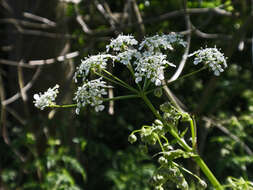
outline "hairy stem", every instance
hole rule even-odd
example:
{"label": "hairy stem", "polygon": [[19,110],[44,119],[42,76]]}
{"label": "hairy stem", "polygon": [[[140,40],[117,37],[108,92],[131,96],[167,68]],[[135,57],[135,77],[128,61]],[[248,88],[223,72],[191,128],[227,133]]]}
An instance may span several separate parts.
{"label": "hairy stem", "polygon": [[[198,165],[214,187],[218,190],[223,190],[223,188],[222,186],[205,163],[201,158],[200,156],[196,156],[195,155],[194,160]],[[169,132],[187,152],[193,152],[193,149],[182,139],[180,137],[176,131],[170,126],[169,127]],[[167,124],[166,123],[162,117],[152,104],[145,94],[142,92],[140,95],[141,97],[145,102],[151,110],[155,116],[165,124]],[[191,128],[193,125],[193,123],[191,123]],[[195,137],[195,135],[192,136]]]}

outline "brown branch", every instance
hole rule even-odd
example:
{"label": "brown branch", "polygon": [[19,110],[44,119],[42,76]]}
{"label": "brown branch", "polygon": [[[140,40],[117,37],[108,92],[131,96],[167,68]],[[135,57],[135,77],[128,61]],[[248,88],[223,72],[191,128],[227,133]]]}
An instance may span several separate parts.
{"label": "brown branch", "polygon": [[[11,146],[11,143],[9,138],[8,131],[6,127],[6,105],[1,104],[1,119],[0,121],[1,133],[5,143],[10,146],[12,150],[22,162],[25,162],[26,159],[24,157],[20,152]],[[0,98],[2,103],[5,98],[5,94],[2,78],[1,74],[0,76]]]}
{"label": "brown branch", "polygon": [[216,127],[231,138],[232,139],[239,143],[240,144],[241,144],[244,149],[249,155],[253,155],[253,153],[251,149],[238,137],[230,132],[227,128],[223,126],[216,121],[214,121],[214,120],[207,117],[203,117],[202,119],[207,122],[209,122],[214,126]]}
{"label": "brown branch", "polygon": [[20,25],[22,25],[26,27],[30,27],[34,28],[45,29],[53,27],[47,24],[41,23],[43,24],[35,23],[31,22],[17,19],[13,18],[3,18],[5,19],[0,19],[0,23],[7,23],[17,25],[16,27]]}
{"label": "brown branch", "polygon": [[6,1],[7,0],[1,0],[0,3],[10,14],[13,14],[15,12],[13,10]]}
{"label": "brown branch", "polygon": [[28,68],[36,68],[34,67],[48,64],[52,64],[56,62],[56,61],[60,62],[77,57],[79,54],[79,52],[77,51],[75,51],[62,56],[58,56],[57,58],[53,58],[42,60],[31,60],[26,63],[21,63],[14,61],[2,59],[0,59],[0,64],[3,64],[13,66],[18,66]]}
{"label": "brown branch", "polygon": [[111,25],[112,29],[115,29],[115,19],[114,21],[113,17],[109,16],[111,15],[107,13],[107,12],[101,3],[98,2],[98,0],[95,0],[94,3],[99,12],[100,12],[109,23]]}
{"label": "brown branch", "polygon": [[82,28],[83,32],[87,34],[92,34],[92,31],[91,30],[85,22],[82,17],[82,15],[81,15],[77,5],[75,5],[75,11],[77,16],[76,17],[77,22],[79,23]]}
{"label": "brown branch", "polygon": [[27,124],[25,119],[20,116],[16,111],[7,106],[5,108],[8,113],[9,113],[18,121],[23,125],[26,125]]}
{"label": "brown branch", "polygon": [[24,11],[23,15],[26,19],[27,18],[37,21],[44,23],[52,27],[55,27],[56,25],[56,23],[55,22],[48,19],[44,17],[39,16],[31,13],[25,12]]}
{"label": "brown branch", "polygon": [[141,23],[139,26],[140,31],[143,37],[145,34],[145,28],[142,17],[139,10],[138,6],[136,2],[136,0],[132,0],[133,9],[138,23]]}
{"label": "brown branch", "polygon": [[[126,24],[122,24],[117,28],[115,29],[123,29],[129,27],[137,26],[141,24],[146,24],[161,21],[177,17],[184,16],[185,12],[185,11],[183,8],[182,10],[178,10],[163,14],[158,16],[154,16],[151,18],[147,18],[145,19],[141,22],[135,22]],[[188,9],[186,10],[186,14],[191,15],[205,14],[209,14],[211,13],[216,15],[232,17],[233,16],[240,16],[237,14],[233,14],[230,12],[228,12],[218,7],[214,8],[194,8]],[[116,30],[111,28],[110,29],[95,31],[94,30],[92,34],[89,34],[93,36],[109,34],[114,31]],[[128,2],[130,1],[132,0],[128,0]]]}
{"label": "brown branch", "polygon": [[202,38],[209,39],[219,39],[230,40],[232,39],[232,35],[216,34],[205,33],[196,28],[193,24],[192,26],[193,30],[191,31],[195,32],[193,33]]}
{"label": "brown branch", "polygon": [[[187,34],[187,44],[183,55],[177,70],[174,74],[167,82],[168,83],[172,82],[178,79],[178,78],[182,72],[188,57],[190,46],[191,36],[191,32]],[[191,23],[189,15],[185,14],[185,18],[186,28],[187,30],[191,31]]]}
{"label": "brown branch", "polygon": [[68,34],[53,33],[42,31],[35,30],[23,29],[18,29],[17,31],[22,34],[25,35],[41,36],[51,38],[72,38],[72,36]]}
{"label": "brown branch", "polygon": [[55,61],[61,62],[65,61],[65,60],[74,58],[78,56],[79,54],[79,52],[77,51],[73,52],[72,52],[62,56],[58,56],[57,58],[53,58],[44,60],[33,60],[28,62],[29,65],[32,66],[38,65],[51,64],[57,62]]}
{"label": "brown branch", "polygon": [[[33,85],[34,83],[37,79],[38,78],[41,71],[41,67],[39,66],[37,69],[30,82],[27,83],[21,90],[24,92],[28,91]],[[21,97],[21,93],[19,92],[18,92],[10,98],[1,101],[2,106],[5,106],[11,103],[12,103]]]}

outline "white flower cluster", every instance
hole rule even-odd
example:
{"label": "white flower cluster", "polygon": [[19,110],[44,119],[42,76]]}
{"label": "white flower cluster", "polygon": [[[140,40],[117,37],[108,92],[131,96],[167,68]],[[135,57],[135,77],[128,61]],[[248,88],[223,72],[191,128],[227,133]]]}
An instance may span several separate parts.
{"label": "white flower cluster", "polygon": [[168,65],[175,67],[176,66],[166,60],[166,58],[167,56],[163,54],[152,54],[146,53],[144,52],[141,58],[134,62],[135,66],[136,64],[135,73],[135,78],[136,76],[135,82],[138,83],[144,78],[146,77],[149,79],[151,79],[151,82],[155,83],[156,86],[160,86],[162,82],[163,79],[164,81],[164,76],[163,69]]}
{"label": "white flower cluster", "polygon": [[181,35],[175,33],[171,33],[167,35],[156,35],[152,37],[146,37],[141,43],[139,47],[139,50],[141,50],[144,48],[145,48],[149,51],[154,52],[152,51],[159,50],[160,52],[160,48],[161,48],[165,50],[172,50],[174,49],[172,45],[172,44],[176,43],[181,45],[185,47],[186,43],[181,37]]}
{"label": "white flower cluster", "polygon": [[116,39],[112,39],[109,45],[106,46],[107,51],[108,53],[110,49],[111,49],[117,52],[120,51],[122,51],[128,49],[129,46],[133,46],[138,44],[138,41],[136,40],[135,39],[132,35],[119,35]]}
{"label": "white flower cluster", "polygon": [[221,72],[223,72],[225,67],[227,67],[226,58],[225,58],[223,53],[222,53],[216,48],[204,48],[206,49],[201,49],[190,54],[189,57],[194,56],[195,56],[194,60],[194,64],[197,65],[197,64],[202,62],[206,64],[213,70],[214,74],[214,75],[219,76]]}
{"label": "white flower cluster", "polygon": [[119,53],[115,59],[125,65],[130,64],[130,62],[134,56],[137,60],[138,59],[141,57],[141,53],[140,53],[135,49],[129,49],[123,52]]}
{"label": "white flower cluster", "polygon": [[97,78],[99,79],[92,80],[84,83],[82,86],[78,87],[77,91],[73,100],[75,100],[77,103],[76,114],[79,114],[81,107],[83,107],[87,105],[92,105],[90,106],[95,107],[95,110],[96,112],[101,111],[104,109],[104,105],[102,105],[103,101],[102,99],[103,97],[102,96],[107,94],[106,90],[104,89],[108,87],[107,85],[106,87],[106,82],[102,81],[102,78]]}
{"label": "white flower cluster", "polygon": [[55,85],[55,87],[51,88],[50,88],[45,92],[43,93],[45,94],[40,93],[38,94],[34,94],[34,98],[35,100],[33,101],[35,105],[35,107],[40,108],[38,109],[44,110],[44,108],[55,104],[55,102],[54,102],[56,98],[58,93],[60,92],[58,91],[59,85]]}
{"label": "white flower cluster", "polygon": [[75,73],[74,78],[75,82],[77,82],[77,78],[80,77],[84,80],[82,81],[84,81],[90,72],[91,69],[97,69],[95,70],[105,69],[107,65],[107,61],[110,59],[114,60],[115,58],[115,57],[109,54],[98,54],[100,55],[91,56],[82,61],[81,65],[78,68],[77,66],[77,71]]}

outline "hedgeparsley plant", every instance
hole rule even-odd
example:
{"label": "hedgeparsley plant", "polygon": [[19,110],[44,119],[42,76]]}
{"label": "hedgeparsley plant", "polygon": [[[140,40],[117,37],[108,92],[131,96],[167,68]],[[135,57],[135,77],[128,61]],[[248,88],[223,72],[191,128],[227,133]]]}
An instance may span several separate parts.
{"label": "hedgeparsley plant", "polygon": [[[160,146],[160,152],[153,156],[157,159],[159,166],[150,181],[156,190],[163,190],[168,182],[172,182],[176,184],[178,189],[188,190],[189,186],[185,177],[185,174],[193,176],[199,185],[198,189],[204,189],[207,187],[206,182],[201,179],[196,175],[179,164],[175,163],[177,158],[192,158],[201,169],[215,189],[221,190],[223,188],[219,182],[196,151],[197,144],[196,129],[196,125],[191,115],[178,109],[172,102],[168,102],[161,105],[159,110],[155,108],[147,95],[152,92],[161,95],[162,88],[166,83],[165,71],[177,68],[175,64],[167,61],[176,46],[180,46],[184,48],[186,44],[181,35],[174,33],[157,35],[151,37],[147,37],[139,43],[132,35],[120,35],[116,38],[111,40],[106,47],[106,52],[84,58],[76,69],[73,79],[78,86],[73,98],[74,104],[70,105],[56,105],[55,100],[58,93],[58,85],[44,93],[34,94],[34,105],[42,110],[47,107],[74,107],[76,114],[79,114],[84,107],[91,106],[96,112],[103,111],[105,107],[105,102],[133,98],[138,98],[142,99],[153,113],[156,119],[151,125],[145,125],[138,129],[133,131],[128,138],[130,143],[134,143],[139,140],[148,148],[157,144]],[[194,56],[193,64],[203,63],[203,68],[209,68],[217,77],[227,66],[226,59],[222,53],[216,48],[207,48],[198,50],[189,55],[189,57]],[[131,85],[122,80],[107,70],[109,64],[114,66],[123,65],[130,73],[135,85]],[[121,87],[129,90],[129,94],[111,98],[106,97],[108,89],[114,87]],[[187,131],[180,132],[177,128],[179,121],[188,124],[191,137],[190,143],[185,142],[184,135]],[[172,136],[177,145],[171,143],[166,137]],[[109,86],[107,82],[111,82]]]}

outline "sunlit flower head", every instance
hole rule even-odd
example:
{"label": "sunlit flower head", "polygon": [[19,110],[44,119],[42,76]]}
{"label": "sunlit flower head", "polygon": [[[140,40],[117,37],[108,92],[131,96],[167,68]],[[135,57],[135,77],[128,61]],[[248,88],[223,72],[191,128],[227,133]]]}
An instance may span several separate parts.
{"label": "sunlit flower head", "polygon": [[136,40],[135,39],[132,35],[119,35],[116,39],[112,39],[109,45],[106,46],[107,51],[108,53],[110,49],[111,49],[115,51],[123,51],[129,48],[130,47],[131,47],[138,44],[138,41]]}
{"label": "sunlit flower head", "polygon": [[214,72],[214,75],[219,76],[221,72],[222,72],[225,70],[223,69],[227,67],[226,59],[223,53],[221,53],[216,47],[214,48],[209,48],[201,49],[192,53],[187,57],[195,56],[194,60],[194,64],[197,65],[198,63],[202,63],[207,64],[210,69]]}
{"label": "sunlit flower head", "polygon": [[38,109],[44,110],[44,108],[49,107],[47,106],[53,105],[56,103],[54,102],[56,98],[58,93],[60,92],[58,91],[59,85],[55,85],[55,87],[51,88],[50,88],[45,92],[42,94],[43,93],[35,94],[34,93],[34,98],[35,100],[33,101],[35,105],[35,107],[40,108]]}
{"label": "sunlit flower head", "polygon": [[186,42],[182,39],[181,35],[175,33],[171,33],[167,35],[156,35],[151,37],[147,37],[140,43],[139,50],[146,49],[151,52],[162,49],[167,50],[172,50],[174,49],[172,45],[175,44],[179,44],[183,46],[187,45],[186,44]]}
{"label": "sunlit flower head", "polygon": [[160,86],[162,82],[163,79],[164,81],[164,75],[163,70],[164,70],[166,66],[171,66],[175,67],[176,66],[166,60],[166,55],[160,54],[154,54],[156,55],[150,54],[144,54],[142,57],[135,62],[136,67],[135,70],[135,78],[136,76],[135,82],[138,83],[147,77],[149,79],[157,86]]}
{"label": "sunlit flower head", "polygon": [[104,69],[106,68],[107,64],[107,62],[109,59],[114,60],[115,57],[109,54],[98,54],[100,55],[96,55],[88,57],[83,60],[82,61],[80,66],[78,66],[76,71],[74,75],[74,79],[76,83],[77,82],[77,78],[81,77],[84,81],[88,75],[89,74],[91,69],[99,70]]}
{"label": "sunlit flower head", "polygon": [[139,57],[140,59],[141,55],[136,49],[131,49],[127,50],[118,54],[116,57],[116,60],[125,65],[130,64],[131,60],[134,58],[138,59]]}
{"label": "sunlit flower head", "polygon": [[104,109],[104,105],[102,105],[103,101],[103,95],[106,95],[107,93],[105,88],[109,87],[107,85],[106,87],[106,82],[102,81],[102,78],[98,78],[100,79],[97,79],[85,82],[82,86],[78,87],[77,91],[73,100],[77,102],[76,114],[79,114],[81,108],[86,106],[87,105],[94,107],[96,112],[102,111]]}

